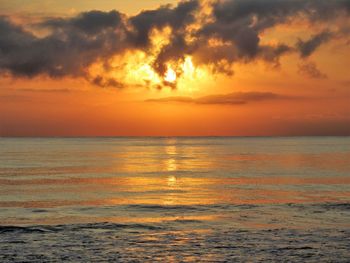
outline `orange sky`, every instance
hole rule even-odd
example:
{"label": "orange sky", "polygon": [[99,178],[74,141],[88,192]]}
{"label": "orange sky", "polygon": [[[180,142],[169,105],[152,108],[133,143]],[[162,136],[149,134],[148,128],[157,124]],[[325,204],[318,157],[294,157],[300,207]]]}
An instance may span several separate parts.
{"label": "orange sky", "polygon": [[[272,6],[267,9],[251,0],[248,11],[243,0],[207,1],[185,1],[177,5],[176,1],[73,1],[26,1],[20,0],[0,1],[2,7],[0,25],[0,136],[208,136],[341,135],[350,135],[350,23],[350,1],[329,1],[334,13],[324,13],[325,6],[296,4],[296,0],[286,0],[284,7],[276,1],[270,1]],[[314,16],[308,17],[310,9],[314,12]],[[292,4],[296,11],[292,11],[288,4]],[[168,3],[173,5],[159,7]]]}

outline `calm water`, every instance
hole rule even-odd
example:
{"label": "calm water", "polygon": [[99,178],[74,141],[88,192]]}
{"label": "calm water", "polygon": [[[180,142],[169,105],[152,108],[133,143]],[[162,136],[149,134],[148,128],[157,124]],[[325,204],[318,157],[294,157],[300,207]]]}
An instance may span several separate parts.
{"label": "calm water", "polygon": [[0,262],[32,262],[83,261],[184,262],[271,261],[350,262],[350,137],[317,137],[311,138],[132,138],[36,139],[0,138]]}

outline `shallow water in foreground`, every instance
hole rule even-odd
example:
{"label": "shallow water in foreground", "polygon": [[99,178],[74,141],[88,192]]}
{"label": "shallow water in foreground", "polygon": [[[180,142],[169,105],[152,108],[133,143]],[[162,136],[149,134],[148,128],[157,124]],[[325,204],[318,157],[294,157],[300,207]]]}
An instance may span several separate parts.
{"label": "shallow water in foreground", "polygon": [[65,260],[72,261],[199,262],[252,261],[299,261],[350,262],[350,137],[307,137],[301,138],[95,138],[73,139],[64,138],[36,139],[0,138],[0,262],[53,262]]}

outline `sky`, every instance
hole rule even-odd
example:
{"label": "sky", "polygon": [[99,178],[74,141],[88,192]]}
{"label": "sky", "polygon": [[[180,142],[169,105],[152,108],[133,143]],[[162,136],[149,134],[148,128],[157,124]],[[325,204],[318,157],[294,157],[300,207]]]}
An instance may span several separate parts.
{"label": "sky", "polygon": [[0,136],[298,136],[321,135],[350,135],[350,0],[156,0],[137,1],[105,0],[98,1],[0,0]]}

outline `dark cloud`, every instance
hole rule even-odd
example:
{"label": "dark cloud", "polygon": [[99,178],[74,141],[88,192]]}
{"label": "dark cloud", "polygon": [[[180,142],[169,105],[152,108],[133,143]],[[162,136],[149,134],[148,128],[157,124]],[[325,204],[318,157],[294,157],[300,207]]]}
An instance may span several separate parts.
{"label": "dark cloud", "polygon": [[126,86],[121,82],[117,81],[116,79],[110,78],[106,78],[102,76],[96,76],[89,81],[95,85],[101,87],[112,87],[119,88],[123,88]]}
{"label": "dark cloud", "polygon": [[350,80],[347,80],[339,82],[344,86],[346,87],[350,87]]}
{"label": "dark cloud", "polygon": [[332,35],[332,33],[328,31],[324,31],[326,32],[322,32],[311,37],[309,40],[305,41],[299,39],[297,45],[297,49],[299,50],[300,54],[301,57],[304,58],[308,57],[322,44],[327,42],[331,39]]}
{"label": "dark cloud", "polygon": [[349,0],[263,0],[265,1],[257,0],[220,0],[215,2],[214,7],[214,13],[216,20],[227,24],[249,18],[250,19],[255,19],[251,25],[256,30],[260,31],[273,26],[278,23],[282,23],[298,16],[303,16],[312,21],[321,20],[326,20],[331,19],[339,15],[339,12],[343,12],[348,14],[350,4]]}
{"label": "dark cloud", "polygon": [[[330,27],[332,19],[350,15],[350,0],[218,0],[211,2],[212,10],[210,19],[203,19],[200,0],[181,1],[177,6],[166,5],[153,10],[147,10],[130,17],[115,11],[106,12],[98,11],[85,12],[70,18],[47,18],[35,26],[48,32],[44,37],[25,30],[25,25],[16,25],[5,17],[0,17],[0,73],[16,76],[33,77],[40,75],[45,75],[55,78],[68,76],[75,77],[83,77],[98,86],[111,86],[120,88],[126,85],[122,80],[103,76],[90,76],[87,68],[97,61],[107,64],[110,57],[130,51],[140,50],[147,53],[154,52],[151,39],[152,30],[169,27],[171,31],[169,42],[154,54],[153,68],[162,78],[167,70],[167,63],[171,61],[179,64],[187,55],[191,55],[196,63],[212,66],[213,71],[233,75],[232,64],[237,62],[246,63],[263,60],[278,66],[280,57],[297,49],[303,59],[307,57],[323,44],[341,35],[348,34],[346,30],[334,34]],[[299,40],[294,48],[287,43],[263,44],[260,36],[268,29],[299,18],[305,18],[311,23],[326,22],[324,31],[306,40]],[[178,76],[182,75],[182,67],[174,68]],[[313,71],[309,64],[302,72]],[[169,84],[164,81],[163,85],[176,87],[176,83]],[[220,44],[211,45],[213,40]]]}
{"label": "dark cloud", "polygon": [[[161,76],[163,76],[167,69],[166,62],[170,60],[177,61],[183,60],[185,55],[190,53],[191,46],[187,44],[185,38],[187,34],[186,29],[187,26],[195,22],[195,14],[199,9],[199,0],[188,0],[190,1],[181,2],[174,8],[168,5],[160,8],[156,10],[144,11],[130,19],[133,29],[130,35],[131,44],[141,48],[145,48],[149,47],[151,41],[150,38],[150,33],[152,29],[163,29],[166,25],[170,27],[172,31],[169,43],[163,47],[157,55],[153,65],[154,70]],[[164,85],[172,86],[175,84],[164,82]],[[182,71],[178,69],[176,74],[181,75]]]}
{"label": "dark cloud", "polygon": [[185,97],[169,97],[157,99],[150,99],[146,102],[161,102],[159,103],[170,102],[190,103],[199,104],[210,104],[233,105],[237,105],[246,104],[252,102],[267,101],[296,99],[296,97],[288,96],[274,93],[270,92],[232,92],[234,93],[219,95],[211,95],[197,98]]}
{"label": "dark cloud", "polygon": [[[133,17],[127,19],[124,15],[116,11],[107,12],[95,11],[86,12],[72,18],[50,18],[37,25],[37,27],[50,29],[50,33],[45,37],[38,37],[19,26],[15,25],[4,17],[0,17],[0,71],[10,73],[14,76],[20,76],[33,77],[41,74],[45,74],[51,77],[76,76],[86,76],[87,67],[98,60],[106,60],[115,54],[119,54],[127,49],[140,48],[147,51],[150,41],[150,31],[155,28],[159,29],[168,26],[177,31],[177,35],[174,40],[172,45],[163,49],[154,64],[154,68],[161,76],[165,71],[165,62],[170,58],[178,59],[182,52],[180,43],[184,44],[185,26],[194,21],[193,11],[198,8],[198,1],[193,0],[181,3],[174,8],[170,6],[165,6],[155,10],[145,11]],[[119,80],[108,79],[98,76],[91,79],[92,84],[101,86],[123,87]]]}
{"label": "dark cloud", "polygon": [[[15,76],[23,76],[32,77],[41,74],[45,74],[52,77],[75,76],[84,76],[86,73],[86,68],[98,59],[104,58],[108,58],[125,47],[123,41],[125,33],[125,29],[121,21],[120,14],[114,11],[107,13],[92,11],[80,15],[76,18],[68,19],[49,19],[39,25],[42,27],[46,27],[52,30],[48,36],[44,37],[38,37],[11,23],[5,18],[0,18],[0,70],[9,72]],[[100,24],[95,22],[100,20]]]}
{"label": "dark cloud", "polygon": [[161,29],[167,26],[171,27],[175,31],[183,31],[186,26],[194,21],[194,11],[198,10],[199,4],[199,0],[189,0],[191,1],[181,2],[174,8],[169,5],[161,7],[155,10],[150,10],[144,11],[139,14],[129,19],[133,29],[130,33],[131,43],[133,43],[137,46],[143,48],[149,46],[150,42],[150,34],[152,29],[156,28]]}
{"label": "dark cloud", "polygon": [[[189,48],[185,40],[182,35],[176,34],[178,35],[173,36],[171,41],[169,44],[162,48],[155,61],[153,64],[154,69],[161,75],[164,75],[167,69],[166,64],[167,61],[172,60],[179,61],[183,61],[184,57],[184,55],[190,53]],[[182,73],[177,71],[178,75]]]}
{"label": "dark cloud", "polygon": [[22,92],[39,93],[68,93],[72,92],[72,90],[63,88],[59,89],[36,89],[24,88],[26,89],[21,89],[18,91]]}
{"label": "dark cloud", "polygon": [[31,98],[27,96],[19,95],[0,95],[0,102],[5,103],[10,103],[20,101],[20,102],[24,102],[31,101]]}
{"label": "dark cloud", "polygon": [[156,99],[149,99],[145,101],[150,102],[173,102],[190,103],[194,103],[195,101],[196,100],[190,97],[182,96],[171,96],[173,97],[168,97]]}
{"label": "dark cloud", "polygon": [[114,30],[114,29],[119,27],[122,23],[122,14],[116,11],[105,12],[99,11],[93,10],[95,11],[86,12],[82,13],[75,17],[69,19],[55,18],[50,18],[43,22],[41,25],[50,27],[54,30],[67,30],[68,27],[70,30],[74,31],[76,30],[87,34],[92,35],[98,34],[101,30],[104,31],[110,29]]}
{"label": "dark cloud", "polygon": [[[271,28],[279,24],[287,23],[296,18],[301,17],[305,17],[312,23],[322,20],[332,19],[344,12],[347,16],[349,12],[349,0],[336,0],[332,1],[318,0],[225,0],[221,1],[216,1],[213,6],[213,21],[205,25],[198,31],[197,36],[203,39],[213,38],[218,39],[226,43],[229,47],[229,51],[222,52],[222,47],[215,47],[207,53],[207,60],[211,62],[215,61],[226,60],[230,63],[237,61],[251,61],[255,59],[261,58],[279,65],[279,57],[287,52],[293,49],[286,44],[281,43],[274,47],[261,45],[260,35],[267,29]],[[330,39],[331,33],[326,31],[304,42],[299,40],[297,47],[303,57],[309,56],[316,48]]]}
{"label": "dark cloud", "polygon": [[300,74],[307,77],[317,79],[326,79],[327,77],[327,75],[323,73],[319,70],[314,62],[305,62],[303,63],[298,65],[299,68],[298,69],[299,74]]}

